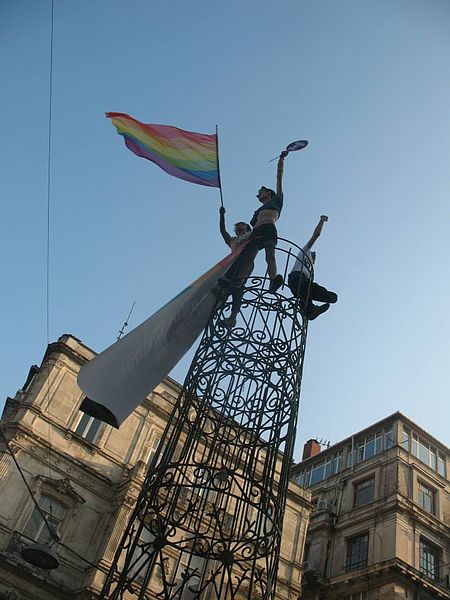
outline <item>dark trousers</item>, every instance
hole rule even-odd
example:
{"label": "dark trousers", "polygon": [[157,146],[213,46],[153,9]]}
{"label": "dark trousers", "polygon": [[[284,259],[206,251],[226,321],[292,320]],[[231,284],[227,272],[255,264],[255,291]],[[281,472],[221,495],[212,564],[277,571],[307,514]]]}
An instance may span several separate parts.
{"label": "dark trousers", "polygon": [[299,271],[292,271],[288,277],[288,285],[293,295],[303,301],[305,305],[306,311],[310,310],[313,306],[313,301],[317,301],[327,303],[335,303],[338,299],[337,294],[320,285],[306,277]]}
{"label": "dark trousers", "polygon": [[235,279],[244,279],[250,276],[254,267],[254,261],[259,251],[264,248],[269,277],[272,279],[275,277],[277,269],[275,255],[275,248],[277,244],[277,231],[274,223],[267,223],[254,228],[251,234],[250,241],[237,260],[235,264],[237,264]]}
{"label": "dark trousers", "polygon": [[232,305],[231,316],[235,317],[239,312],[244,291],[244,286],[246,281],[251,275],[253,271],[255,258],[260,250],[264,247],[269,272],[269,276],[274,277],[276,274],[275,249],[277,241],[277,231],[275,225],[270,223],[255,228],[252,232],[249,242],[235,262],[228,270],[223,278],[231,283],[230,290],[232,297]]}
{"label": "dark trousers", "polygon": [[244,290],[244,286],[247,279],[251,274],[254,268],[254,259],[258,251],[258,250],[251,246],[255,242],[251,242],[241,253],[233,265],[228,270],[225,274],[224,279],[230,282],[229,294],[231,291],[232,299],[232,305],[231,316],[235,317],[239,312],[242,301]]}

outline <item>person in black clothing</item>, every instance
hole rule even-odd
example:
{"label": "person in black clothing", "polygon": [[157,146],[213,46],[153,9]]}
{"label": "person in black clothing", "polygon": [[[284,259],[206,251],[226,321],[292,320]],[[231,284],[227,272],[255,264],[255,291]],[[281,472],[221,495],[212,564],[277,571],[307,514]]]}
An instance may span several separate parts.
{"label": "person in black clothing", "polygon": [[281,284],[283,280],[281,275],[277,275],[277,269],[275,255],[275,249],[277,242],[277,230],[275,224],[281,213],[283,206],[283,201],[282,180],[283,176],[284,160],[288,153],[285,149],[280,155],[277,167],[277,187],[276,192],[273,190],[264,186],[259,189],[257,197],[262,204],[254,213],[250,223],[253,228],[250,238],[252,239],[241,259],[242,270],[245,271],[245,261],[253,261],[260,249],[264,248],[265,252],[268,274],[271,281],[270,290],[274,287],[278,288]]}
{"label": "person in black clothing", "polygon": [[258,252],[264,247],[268,273],[271,282],[269,290],[276,291],[283,282],[282,276],[277,273],[275,250],[278,238],[275,224],[279,217],[283,206],[282,180],[283,174],[284,160],[288,153],[285,149],[280,155],[277,167],[277,192],[263,186],[258,190],[257,199],[263,204],[255,211],[250,223],[253,227],[248,243],[235,263],[235,267],[233,281],[222,280],[222,285],[228,285],[235,286],[235,282],[239,282],[238,287],[240,292],[233,295],[234,300],[230,316],[221,322],[225,326],[231,328],[235,325],[237,315],[240,308],[243,293],[242,284],[245,279],[249,277],[253,269],[254,261]]}
{"label": "person in black clothing", "polygon": [[[313,320],[329,309],[331,303],[337,302],[338,298],[337,294],[318,284],[314,280],[313,264],[315,263],[316,253],[311,251],[313,245],[320,235],[324,224],[329,219],[324,215],[322,215],[318,224],[309,240],[299,252],[293,268],[288,277],[288,285],[293,295],[301,300],[304,304],[304,314],[308,320]],[[321,305],[313,305],[313,301],[325,302]]]}

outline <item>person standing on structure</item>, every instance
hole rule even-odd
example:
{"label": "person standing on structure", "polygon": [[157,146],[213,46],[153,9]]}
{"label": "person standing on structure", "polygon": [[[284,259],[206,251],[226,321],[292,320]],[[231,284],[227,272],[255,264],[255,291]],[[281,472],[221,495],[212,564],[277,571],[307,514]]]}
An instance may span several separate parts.
{"label": "person standing on structure", "polygon": [[277,289],[282,284],[283,280],[282,276],[277,273],[277,269],[275,255],[275,249],[277,242],[277,230],[275,224],[281,213],[283,206],[283,196],[282,183],[284,164],[284,159],[288,154],[288,150],[283,150],[280,155],[277,167],[277,181],[276,192],[273,190],[264,186],[259,189],[257,197],[261,205],[254,213],[250,223],[253,228],[250,238],[252,240],[243,254],[240,262],[242,271],[246,271],[246,262],[252,262],[260,249],[265,248],[265,254],[268,274],[271,281],[270,290]]}
{"label": "person standing on structure", "polygon": [[275,250],[278,238],[275,224],[281,213],[283,205],[283,197],[282,184],[284,161],[289,152],[285,150],[280,153],[277,168],[277,182],[276,191],[263,186],[259,189],[257,197],[262,206],[255,211],[250,223],[253,227],[247,246],[236,261],[232,281],[228,276],[222,280],[221,286],[230,285],[240,291],[233,293],[233,301],[232,310],[229,317],[221,321],[223,325],[230,328],[235,325],[237,315],[239,311],[243,292],[242,285],[252,272],[257,253],[264,247],[268,274],[271,281],[269,291],[275,291],[283,284],[283,277],[277,273]]}
{"label": "person standing on structure", "polygon": [[[337,294],[314,282],[313,278],[314,276],[313,267],[316,257],[316,253],[310,250],[320,235],[322,231],[324,223],[328,220],[328,216],[322,215],[311,237],[299,253],[293,268],[288,277],[288,285],[293,295],[301,300],[305,305],[305,315],[308,320],[313,320],[329,309],[331,303],[337,302],[338,298]],[[325,303],[321,305],[314,305],[313,300]]]}

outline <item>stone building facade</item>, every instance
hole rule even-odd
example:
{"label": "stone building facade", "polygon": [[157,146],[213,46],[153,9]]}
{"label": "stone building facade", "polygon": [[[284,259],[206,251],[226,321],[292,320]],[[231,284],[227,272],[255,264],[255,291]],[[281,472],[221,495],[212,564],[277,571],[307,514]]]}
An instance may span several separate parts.
{"label": "stone building facade", "polygon": [[450,598],[450,486],[449,482],[450,450],[399,412],[324,450],[312,439],[306,445],[303,460],[292,469],[293,480],[312,491],[314,507],[306,539],[302,600],[430,600]]}
{"label": "stone building facade", "polygon": [[[94,352],[73,336],[64,335],[48,347],[40,367],[32,367],[25,385],[14,397],[7,399],[2,418],[2,427],[29,486],[59,540],[53,547],[59,558],[59,568],[49,571],[37,568],[22,560],[21,550],[32,542],[46,543],[49,538],[48,532],[11,456],[1,443],[0,460],[1,500],[0,505],[0,598],[12,600],[91,600],[97,598],[126,524],[147,473],[180,387],[174,380],[167,378],[145,400],[118,430],[80,412],[79,407],[84,396],[75,381],[81,365],[94,356]],[[311,509],[310,492],[292,482],[289,489],[285,516],[277,592],[279,600],[294,600],[300,595],[304,544]],[[158,572],[150,584],[158,588]]]}

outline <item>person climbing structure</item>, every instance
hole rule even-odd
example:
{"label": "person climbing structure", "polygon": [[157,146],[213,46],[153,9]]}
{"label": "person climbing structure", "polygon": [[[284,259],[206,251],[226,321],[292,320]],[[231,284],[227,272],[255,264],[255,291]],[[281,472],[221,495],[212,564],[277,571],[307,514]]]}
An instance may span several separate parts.
{"label": "person climbing structure", "polygon": [[219,226],[220,232],[225,242],[230,248],[232,251],[236,248],[247,239],[250,235],[252,228],[248,223],[243,222],[239,222],[235,223],[234,228],[235,236],[231,236],[226,229],[225,220],[225,213],[226,211],[224,206],[221,206],[219,210],[220,217],[219,220]]}
{"label": "person climbing structure", "polygon": [[[211,291],[219,297],[219,300],[223,305],[230,292],[232,296],[232,315],[237,315],[241,306],[243,293],[243,285],[246,279],[253,272],[254,262],[248,263],[248,273],[244,276],[240,275],[240,279],[237,278],[237,273],[240,269],[239,257],[231,266],[215,288]],[[219,210],[220,215],[219,226],[220,232],[225,242],[230,248],[233,251],[243,243],[249,239],[252,229],[248,223],[242,222],[237,222],[234,226],[235,236],[231,236],[226,229],[225,222],[225,209],[222,205]],[[226,319],[221,320],[221,324],[227,327],[232,327],[235,323],[235,317],[230,316]]]}
{"label": "person climbing structure", "polygon": [[[316,254],[310,250],[320,235],[322,231],[324,223],[328,220],[328,216],[322,215],[311,237],[298,254],[293,268],[288,277],[288,285],[293,295],[303,301],[305,305],[305,315],[308,320],[313,320],[329,309],[331,303],[337,302],[338,298],[337,294],[314,282],[314,277],[313,266],[315,262]],[[313,300],[325,303],[321,305],[313,304]]]}

